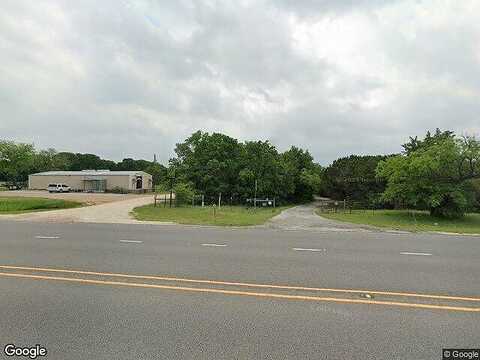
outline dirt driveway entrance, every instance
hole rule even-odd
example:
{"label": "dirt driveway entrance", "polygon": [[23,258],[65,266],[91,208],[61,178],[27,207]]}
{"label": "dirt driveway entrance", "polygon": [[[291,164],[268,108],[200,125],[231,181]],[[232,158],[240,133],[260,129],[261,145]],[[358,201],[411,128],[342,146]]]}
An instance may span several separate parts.
{"label": "dirt driveway entrance", "polygon": [[[72,223],[76,222],[99,223],[141,223],[133,219],[129,214],[135,207],[153,203],[153,195],[132,195],[100,194],[90,194],[73,193],[69,194],[49,194],[52,195],[60,195],[62,199],[68,199],[85,202],[85,199],[92,199],[92,203],[96,203],[99,205],[88,206],[77,208],[29,213],[14,215],[1,215],[0,220],[5,219],[23,221],[27,221],[59,223]],[[72,195],[72,197],[67,196]]]}
{"label": "dirt driveway entrance", "polygon": [[327,219],[320,216],[315,213],[318,203],[316,202],[309,203],[311,204],[300,205],[286,210],[269,220],[265,225],[266,227],[271,228],[285,230],[298,230],[321,231],[370,231],[374,229],[366,226],[339,222]]}
{"label": "dirt driveway entrance", "polygon": [[130,194],[122,194],[100,193],[85,193],[81,192],[59,193],[50,193],[47,191],[22,190],[18,191],[4,191],[0,192],[0,197],[36,197],[67,200],[80,202],[89,205],[95,205],[131,199],[137,198],[140,195]]}

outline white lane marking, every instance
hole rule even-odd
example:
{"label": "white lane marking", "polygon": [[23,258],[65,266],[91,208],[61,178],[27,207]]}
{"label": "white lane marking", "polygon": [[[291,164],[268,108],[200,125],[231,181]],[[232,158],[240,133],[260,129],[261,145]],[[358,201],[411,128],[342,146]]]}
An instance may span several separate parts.
{"label": "white lane marking", "polygon": [[143,243],[143,241],[133,240],[119,240],[120,242],[125,243]]}
{"label": "white lane marking", "polygon": [[61,237],[57,236],[42,236],[38,235],[40,236],[35,236],[35,238],[40,239],[58,239]]}
{"label": "white lane marking", "polygon": [[403,252],[399,253],[402,255],[406,255],[423,256],[432,256],[432,254],[430,253],[413,252],[412,252]]}
{"label": "white lane marking", "polygon": [[225,247],[228,245],[224,244],[220,244],[208,243],[204,243],[200,245],[203,245],[201,246],[217,247]]}
{"label": "white lane marking", "polygon": [[326,250],[327,249],[323,249],[307,248],[293,248],[294,251],[302,251],[319,252],[325,252]]}

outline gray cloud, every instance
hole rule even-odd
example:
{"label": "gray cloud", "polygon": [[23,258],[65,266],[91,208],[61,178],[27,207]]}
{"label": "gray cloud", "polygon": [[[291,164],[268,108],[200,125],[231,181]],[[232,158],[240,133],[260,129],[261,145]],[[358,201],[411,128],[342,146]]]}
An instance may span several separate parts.
{"label": "gray cloud", "polygon": [[293,144],[308,148],[319,162],[325,164],[340,156],[356,153],[389,153],[398,151],[409,135],[420,135],[436,126],[471,133],[480,132],[477,115],[480,111],[480,27],[476,18],[480,5],[477,1],[298,1],[276,0],[230,2],[202,1],[155,2],[147,1],[85,1],[49,0],[38,2],[4,0],[0,9],[0,137],[70,151],[92,152],[117,160],[127,156],[151,158],[155,152],[164,161],[171,157],[174,145],[196,130],[220,131],[242,139],[269,139],[282,150]]}

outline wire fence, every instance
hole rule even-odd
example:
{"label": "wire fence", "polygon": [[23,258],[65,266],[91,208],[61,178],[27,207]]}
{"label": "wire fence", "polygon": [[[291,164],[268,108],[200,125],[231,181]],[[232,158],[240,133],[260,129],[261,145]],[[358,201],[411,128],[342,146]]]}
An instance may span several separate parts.
{"label": "wire fence", "polygon": [[369,201],[354,201],[343,199],[345,200],[339,200],[323,199],[318,202],[318,208],[320,212],[327,213],[351,213],[354,211],[359,212],[357,211],[365,212],[370,211],[374,212],[378,210],[390,208],[379,202]]}

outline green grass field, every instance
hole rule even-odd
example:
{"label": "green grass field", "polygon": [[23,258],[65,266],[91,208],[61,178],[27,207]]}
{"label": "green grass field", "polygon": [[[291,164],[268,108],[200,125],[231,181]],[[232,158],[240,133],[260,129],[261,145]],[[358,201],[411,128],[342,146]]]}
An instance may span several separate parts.
{"label": "green grass field", "polygon": [[411,231],[432,231],[473,234],[480,234],[480,214],[468,214],[464,217],[459,219],[444,219],[431,217],[428,212],[420,211],[415,211],[413,217],[413,212],[404,210],[370,210],[355,210],[350,213],[325,213],[317,212],[318,215],[329,219],[358,224],[370,225],[377,227]]}
{"label": "green grass field", "polygon": [[77,202],[69,201],[58,199],[37,198],[17,197],[0,197],[0,214],[13,214],[37,211],[53,210],[58,209],[64,209],[82,206],[82,204]]}
{"label": "green grass field", "polygon": [[198,207],[185,207],[171,208],[155,207],[151,205],[144,206],[135,208],[132,213],[136,219],[147,221],[160,221],[173,222],[181,224],[213,225],[224,226],[238,226],[259,225],[264,223],[269,219],[289,207],[287,206],[274,208],[267,208],[248,209],[238,206],[225,206],[216,210],[215,217],[213,207],[209,206],[204,208]]}

